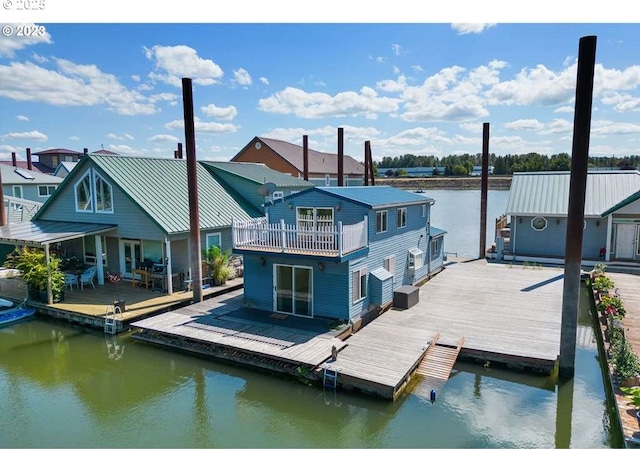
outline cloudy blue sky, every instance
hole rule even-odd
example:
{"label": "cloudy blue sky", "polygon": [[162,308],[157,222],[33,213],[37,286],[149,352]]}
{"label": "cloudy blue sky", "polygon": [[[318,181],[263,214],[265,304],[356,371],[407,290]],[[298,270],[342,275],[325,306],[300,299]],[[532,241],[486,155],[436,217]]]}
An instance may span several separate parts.
{"label": "cloudy blue sky", "polygon": [[181,77],[192,77],[196,120],[196,142],[199,159],[229,160],[256,135],[281,139],[301,145],[303,133],[309,135],[311,148],[335,153],[337,128],[344,127],[345,152],[362,161],[364,141],[371,140],[374,159],[411,153],[437,155],[481,152],[482,122],[491,123],[491,151],[500,154],[571,152],[578,38],[588,35],[598,36],[590,155],[640,155],[640,25],[634,24],[374,24],[257,24],[124,24],[38,23],[36,36],[0,37],[0,159],[8,159],[14,150],[22,160],[27,146],[34,151],[55,148],[96,151],[102,147],[124,154],[172,157],[177,143],[184,141]]}

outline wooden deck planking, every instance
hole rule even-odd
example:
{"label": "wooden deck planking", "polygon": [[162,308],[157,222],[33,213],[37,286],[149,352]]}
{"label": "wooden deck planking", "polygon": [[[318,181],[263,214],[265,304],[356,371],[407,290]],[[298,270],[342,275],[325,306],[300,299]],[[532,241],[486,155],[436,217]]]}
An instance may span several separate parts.
{"label": "wooden deck planking", "polygon": [[[206,343],[219,345],[260,355],[273,357],[280,360],[317,366],[331,357],[331,349],[334,345],[339,349],[345,346],[344,342],[328,334],[319,334],[303,329],[299,330],[280,325],[264,323],[207,312],[222,312],[217,306],[206,301],[133,323],[134,327],[146,330],[158,331],[164,334],[187,338]],[[227,313],[235,309],[229,307]]]}

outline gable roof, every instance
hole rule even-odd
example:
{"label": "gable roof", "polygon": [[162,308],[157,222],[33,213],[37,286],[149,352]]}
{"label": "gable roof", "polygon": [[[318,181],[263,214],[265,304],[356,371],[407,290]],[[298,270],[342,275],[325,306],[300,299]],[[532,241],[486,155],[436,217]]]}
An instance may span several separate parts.
{"label": "gable roof", "polygon": [[212,169],[224,171],[240,177],[257,184],[261,185],[267,182],[272,182],[278,187],[298,187],[302,188],[311,187],[315,184],[310,182],[272,169],[261,163],[233,162],[201,161],[203,165]]}
{"label": "gable roof", "polygon": [[[303,148],[304,147],[280,140],[261,137],[256,137],[261,141],[297,168],[300,173],[304,172]],[[337,153],[325,153],[309,149],[308,155],[309,173],[325,173],[337,175],[338,167],[338,157]],[[344,154],[343,163],[344,175],[357,175],[364,176],[364,165],[360,163],[350,156]]]}
{"label": "gable roof", "polygon": [[109,150],[103,149],[102,149],[94,152],[92,152],[92,154],[103,155],[117,155],[120,154]]}
{"label": "gable roof", "polygon": [[[131,201],[167,234],[189,232],[190,226],[187,175],[187,161],[182,159],[154,158],[89,154],[81,159],[78,171],[82,171],[91,164],[110,182],[120,188]],[[197,180],[200,220],[200,228],[207,229],[231,226],[232,218],[243,220],[262,216],[262,214],[242,198],[235,198],[220,185],[201,163],[197,163]],[[56,202],[54,198],[63,193],[66,188],[58,188],[34,218],[39,218],[47,207]],[[71,176],[63,179],[64,186],[71,183]]]}
{"label": "gable roof", "polygon": [[[570,172],[533,172],[531,173],[514,173],[512,180],[506,211],[506,215],[529,215],[566,216],[568,212]],[[599,217],[608,214],[610,209],[640,190],[640,172],[620,170],[602,172],[594,171],[588,173],[585,199],[584,216]]]}
{"label": "gable roof", "polygon": [[[387,207],[396,207],[404,205],[421,204],[432,204],[436,201],[431,198],[412,192],[389,186],[348,186],[344,187],[315,187],[315,189],[345,200],[351,201],[372,209],[379,209]],[[298,195],[306,193],[306,191],[295,194]]]}
{"label": "gable roof", "polygon": [[62,178],[54,176],[37,171],[5,164],[0,164],[0,168],[2,177],[2,184],[19,184],[24,185],[33,184],[42,185],[46,184],[51,185],[57,185],[62,182]]}
{"label": "gable roof", "polygon": [[78,163],[77,161],[75,162],[64,161],[59,163],[57,168],[54,170],[53,174],[54,176],[58,176],[58,174],[62,169],[66,170],[67,173],[70,173],[73,169]]}
{"label": "gable roof", "polygon": [[73,150],[61,148],[57,148],[59,149],[52,149],[44,150],[39,152],[33,153],[33,155],[37,155],[58,154],[77,155],[81,155],[84,153]]}

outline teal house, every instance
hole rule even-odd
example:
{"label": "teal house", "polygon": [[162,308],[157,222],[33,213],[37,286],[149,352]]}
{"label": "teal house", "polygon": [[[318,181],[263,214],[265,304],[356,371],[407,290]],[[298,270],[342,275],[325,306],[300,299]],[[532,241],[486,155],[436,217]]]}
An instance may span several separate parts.
{"label": "teal house", "polygon": [[[186,159],[176,159],[87,154],[81,158],[64,179],[58,177],[59,185],[30,222],[12,224],[0,228],[0,242],[10,249],[19,244],[48,248],[62,257],[78,259],[83,264],[96,266],[98,284],[104,284],[109,271],[121,273],[125,279],[139,278],[138,269],[160,269],[165,275],[164,289],[169,293],[182,287],[183,281],[190,277],[190,210]],[[198,161],[197,166],[197,182],[201,249],[216,245],[224,250],[232,248],[231,224],[235,220],[243,221],[264,217],[263,204],[272,202],[272,193],[300,191],[311,186],[308,182],[274,171],[261,164],[236,164]],[[262,196],[264,184],[270,184],[270,195]]]}
{"label": "teal house", "polygon": [[430,225],[431,206],[436,202],[429,197],[387,186],[366,187],[315,187],[282,198],[266,206],[266,217],[246,220],[233,220],[232,233],[234,251],[244,255],[245,299],[258,309],[305,317],[319,317],[358,322],[372,310],[390,305],[393,300],[394,290],[403,285],[414,285],[440,270],[444,259],[444,231]]}

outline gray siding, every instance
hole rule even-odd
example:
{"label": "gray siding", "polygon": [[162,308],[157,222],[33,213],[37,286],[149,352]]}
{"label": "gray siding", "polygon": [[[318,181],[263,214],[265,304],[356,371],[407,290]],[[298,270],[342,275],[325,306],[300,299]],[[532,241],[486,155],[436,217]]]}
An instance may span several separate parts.
{"label": "gray siding", "polygon": [[86,169],[79,173],[74,173],[63,188],[64,190],[58,194],[54,205],[50,205],[39,218],[44,220],[67,221],[73,221],[85,223],[117,224],[117,236],[122,238],[135,239],[164,240],[165,235],[160,228],[129,199],[117,186],[113,185],[113,203],[114,213],[99,213],[75,212],[75,197],[74,186],[80,177],[85,174]]}
{"label": "gray siding", "polygon": [[[515,253],[544,257],[564,257],[565,252],[567,217],[547,217],[547,227],[541,231],[536,231],[531,227],[531,216],[521,216],[511,222],[515,230]],[[586,218],[586,228],[583,233],[583,246],[582,257],[597,259],[599,255],[599,250],[606,245],[606,219]]]}
{"label": "gray siding", "polygon": [[22,187],[22,198],[26,200],[43,203],[50,197],[47,196],[43,197],[39,196],[39,186],[44,186],[55,185],[53,184],[40,183],[36,184],[3,184],[2,188],[4,196],[14,196],[13,187],[14,185],[18,185]]}
{"label": "gray siding", "polygon": [[171,246],[171,254],[172,272],[182,272],[187,273],[190,265],[188,245],[188,239],[182,239],[180,240],[172,240],[170,244]]}

